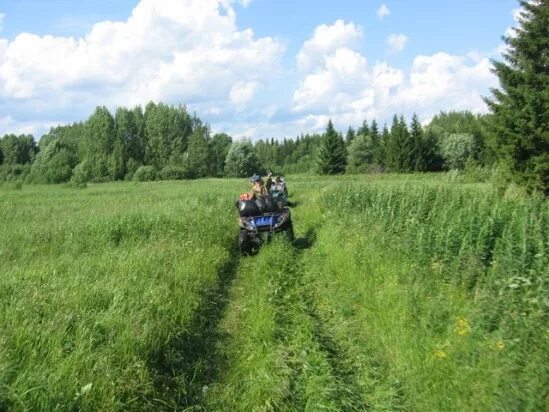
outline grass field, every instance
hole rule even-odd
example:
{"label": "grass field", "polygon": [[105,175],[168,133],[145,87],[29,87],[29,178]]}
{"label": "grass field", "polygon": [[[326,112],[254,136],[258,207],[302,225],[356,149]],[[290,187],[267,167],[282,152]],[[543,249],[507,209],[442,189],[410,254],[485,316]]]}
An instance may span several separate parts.
{"label": "grass field", "polygon": [[60,186],[0,186],[0,410],[233,410],[237,411],[446,410],[548,410],[549,404],[549,207],[546,200],[516,196],[501,197],[489,185],[457,183],[445,175],[289,177],[296,239],[292,244],[281,238],[263,247],[256,256],[241,257],[236,247],[237,226],[233,200],[248,187],[245,180],[96,184],[83,189]]}

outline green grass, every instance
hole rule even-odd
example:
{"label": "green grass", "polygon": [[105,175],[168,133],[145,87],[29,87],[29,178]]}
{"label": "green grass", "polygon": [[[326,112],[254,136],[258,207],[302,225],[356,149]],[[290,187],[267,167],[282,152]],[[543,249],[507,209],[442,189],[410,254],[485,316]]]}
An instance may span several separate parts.
{"label": "green grass", "polygon": [[308,410],[543,410],[548,404],[549,361],[548,296],[549,264],[549,208],[546,200],[522,197],[502,198],[487,184],[462,184],[443,175],[382,175],[332,177],[293,176],[289,180],[297,241],[274,240],[253,257],[240,257],[235,247],[237,229],[233,199],[248,187],[244,180],[209,180],[182,182],[98,184],[82,189],[59,186],[0,187],[0,410]]}

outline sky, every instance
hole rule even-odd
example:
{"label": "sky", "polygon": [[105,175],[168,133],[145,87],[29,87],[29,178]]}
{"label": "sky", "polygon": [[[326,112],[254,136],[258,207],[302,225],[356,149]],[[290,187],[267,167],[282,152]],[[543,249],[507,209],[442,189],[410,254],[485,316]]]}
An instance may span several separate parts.
{"label": "sky", "polygon": [[341,132],[375,118],[380,124],[390,121],[395,112],[410,119],[414,112],[424,124],[442,110],[468,110],[483,114],[487,109],[482,99],[499,83],[491,70],[491,59],[500,60],[504,45],[501,37],[517,24],[518,1],[514,0],[463,0],[456,2],[433,0],[340,0],[336,1],[282,0],[0,0],[0,133],[32,133],[37,139],[53,126],[85,120],[97,106],[106,106],[113,112],[120,106],[131,107],[153,101],[185,106],[211,125],[212,132],[226,132],[236,138],[280,138],[324,130],[330,118]]}

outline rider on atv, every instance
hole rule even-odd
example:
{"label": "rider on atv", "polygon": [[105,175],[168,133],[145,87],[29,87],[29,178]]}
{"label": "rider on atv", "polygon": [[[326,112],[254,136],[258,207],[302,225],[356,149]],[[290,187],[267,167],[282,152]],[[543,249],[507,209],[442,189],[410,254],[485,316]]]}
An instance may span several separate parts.
{"label": "rider on atv", "polygon": [[244,253],[250,253],[260,247],[262,243],[271,238],[273,234],[280,232],[284,232],[291,241],[294,237],[290,208],[286,207],[286,203],[274,198],[267,190],[259,174],[254,174],[250,179],[252,187],[251,191],[240,196],[240,198],[235,204],[239,212],[239,224],[240,228],[239,237],[239,242],[240,250]]}

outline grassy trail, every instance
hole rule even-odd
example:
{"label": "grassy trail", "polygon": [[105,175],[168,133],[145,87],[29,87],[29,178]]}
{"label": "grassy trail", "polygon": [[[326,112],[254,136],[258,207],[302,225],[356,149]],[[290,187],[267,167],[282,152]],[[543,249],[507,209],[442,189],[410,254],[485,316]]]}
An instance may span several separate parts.
{"label": "grassy trail", "polygon": [[334,340],[317,310],[314,295],[305,278],[304,255],[315,247],[316,233],[322,223],[319,209],[311,192],[306,191],[295,197],[294,218],[297,237],[293,245],[280,238],[264,246],[256,256],[243,258],[235,276],[235,281],[231,288],[228,309],[220,326],[218,336],[223,336],[216,346],[224,359],[220,379],[207,388],[204,404],[206,409],[315,411],[320,410],[366,410],[368,407],[347,354]]}

